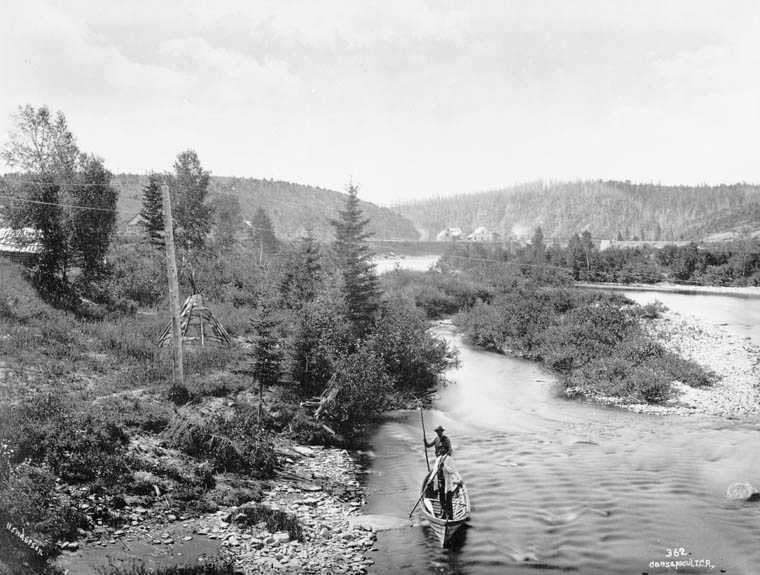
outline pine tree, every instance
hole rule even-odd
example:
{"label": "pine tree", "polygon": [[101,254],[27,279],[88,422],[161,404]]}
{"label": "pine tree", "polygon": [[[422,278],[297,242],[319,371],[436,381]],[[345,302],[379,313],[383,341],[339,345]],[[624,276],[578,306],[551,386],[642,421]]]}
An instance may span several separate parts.
{"label": "pine tree", "polygon": [[282,352],[280,342],[276,332],[279,322],[275,313],[276,309],[273,303],[265,298],[260,305],[256,316],[250,320],[254,333],[254,342],[250,367],[248,372],[253,378],[254,382],[258,383],[259,407],[259,426],[261,423],[261,417],[264,389],[279,383],[282,377]]}
{"label": "pine tree", "polygon": [[338,220],[330,220],[337,234],[334,249],[342,280],[342,289],[346,304],[348,321],[352,327],[356,338],[362,340],[369,334],[373,327],[379,306],[379,284],[374,265],[371,260],[372,254],[365,240],[370,235],[364,231],[370,220],[363,218],[357,195],[358,187],[349,183],[344,210],[340,211]]}
{"label": "pine tree", "polygon": [[164,243],[164,226],[162,192],[161,190],[162,178],[158,174],[152,173],[149,176],[148,182],[143,189],[142,202],[142,208],[140,214],[144,221],[144,226],[149,240],[151,244],[161,247]]}
{"label": "pine tree", "polygon": [[302,237],[299,245],[291,256],[284,271],[280,289],[285,306],[295,309],[300,309],[313,300],[318,291],[322,268],[320,248],[312,234],[309,230],[306,236]]}

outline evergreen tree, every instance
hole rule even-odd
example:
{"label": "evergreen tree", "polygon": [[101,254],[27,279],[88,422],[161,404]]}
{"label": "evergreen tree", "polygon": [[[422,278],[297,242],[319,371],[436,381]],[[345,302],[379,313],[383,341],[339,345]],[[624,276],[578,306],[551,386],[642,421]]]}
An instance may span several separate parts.
{"label": "evergreen tree", "polygon": [[160,175],[152,173],[149,176],[148,182],[143,189],[141,215],[144,221],[144,226],[150,243],[159,247],[164,245],[164,226],[163,209],[162,190],[161,192],[162,179]]}
{"label": "evergreen tree", "polygon": [[254,338],[251,363],[248,372],[253,378],[254,382],[258,383],[259,407],[259,426],[261,423],[261,417],[264,389],[279,383],[282,377],[282,351],[277,332],[279,321],[276,315],[276,307],[268,298],[264,298],[259,307],[256,316],[250,320],[254,333]]}
{"label": "evergreen tree", "polygon": [[342,290],[346,305],[347,318],[354,331],[355,336],[360,340],[364,339],[372,330],[379,305],[379,284],[374,265],[371,260],[372,254],[365,240],[370,235],[364,231],[369,221],[363,218],[357,195],[358,187],[350,183],[347,189],[348,194],[344,210],[340,211],[338,220],[330,220],[336,232],[334,249],[342,280]]}
{"label": "evergreen tree", "polygon": [[312,301],[317,294],[321,277],[322,268],[320,248],[310,230],[306,235],[302,237],[300,243],[287,262],[281,282],[281,291],[285,305],[294,309],[300,309],[306,304]]}

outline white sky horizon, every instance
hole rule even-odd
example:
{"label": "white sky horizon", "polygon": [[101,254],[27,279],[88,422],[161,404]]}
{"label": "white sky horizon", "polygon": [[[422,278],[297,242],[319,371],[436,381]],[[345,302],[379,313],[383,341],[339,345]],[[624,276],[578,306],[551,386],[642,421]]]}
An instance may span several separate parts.
{"label": "white sky horizon", "polygon": [[360,186],[359,198],[384,206],[433,197],[493,190],[538,180],[612,180],[691,185],[760,182],[760,163],[756,149],[760,123],[760,3],[750,1],[680,0],[544,0],[458,2],[451,0],[300,0],[116,2],[33,0],[0,6],[0,142],[6,142],[18,107],[27,104],[63,111],[82,150],[102,157],[112,173],[169,172],[178,153],[192,148],[212,175],[275,179],[342,191],[350,180]]}

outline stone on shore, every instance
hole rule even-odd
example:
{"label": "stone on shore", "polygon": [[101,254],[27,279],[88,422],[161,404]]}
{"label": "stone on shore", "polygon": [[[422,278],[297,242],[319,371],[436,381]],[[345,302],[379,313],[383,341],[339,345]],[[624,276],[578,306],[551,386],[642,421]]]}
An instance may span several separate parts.
{"label": "stone on shore", "polygon": [[387,515],[377,515],[370,514],[353,516],[348,518],[350,525],[355,529],[361,529],[374,532],[410,527],[412,524],[409,518],[403,518]]}

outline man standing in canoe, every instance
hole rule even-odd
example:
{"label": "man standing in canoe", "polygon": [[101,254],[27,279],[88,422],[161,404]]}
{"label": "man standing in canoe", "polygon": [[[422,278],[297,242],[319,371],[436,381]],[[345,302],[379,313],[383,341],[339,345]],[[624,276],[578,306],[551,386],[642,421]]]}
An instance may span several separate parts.
{"label": "man standing in canoe", "polygon": [[435,455],[438,456],[446,455],[453,456],[450,439],[443,433],[446,430],[440,425],[433,430],[437,433],[435,438],[429,442],[425,441],[425,448],[435,446]]}
{"label": "man standing in canoe", "polygon": [[453,454],[450,440],[443,432],[446,430],[440,425],[435,428],[436,436],[433,440],[429,442],[423,439],[425,447],[435,447],[435,456],[440,459],[437,475],[437,489],[444,519],[453,519],[452,498],[453,495],[448,488],[452,483],[450,475],[445,467],[444,463],[446,457],[451,458]]}

